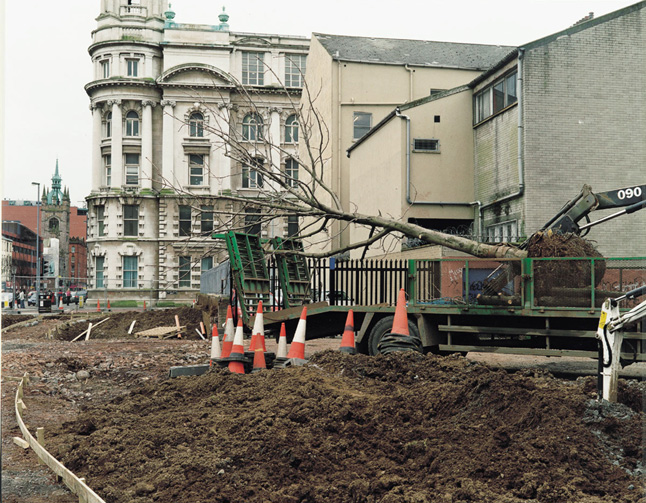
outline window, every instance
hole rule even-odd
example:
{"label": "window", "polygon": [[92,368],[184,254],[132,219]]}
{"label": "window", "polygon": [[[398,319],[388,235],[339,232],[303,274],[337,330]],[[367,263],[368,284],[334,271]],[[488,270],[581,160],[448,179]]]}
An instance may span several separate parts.
{"label": "window", "polygon": [[138,66],[139,60],[137,59],[126,59],[127,69],[127,76],[132,77],[137,77],[138,75]]}
{"label": "window", "polygon": [[190,256],[179,256],[179,287],[191,287],[191,280],[190,275],[191,271]]}
{"label": "window", "polygon": [[111,130],[112,112],[108,112],[105,116],[104,122],[103,123],[103,127],[104,137],[106,138],[110,138],[111,136]]}
{"label": "window", "polygon": [[125,153],[125,185],[138,185],[139,181],[139,154],[133,153]]}
{"label": "window", "polygon": [[296,115],[290,115],[287,119],[285,123],[285,143],[298,143],[299,129],[299,124]]}
{"label": "window", "polygon": [[214,217],[213,206],[201,206],[201,233],[205,234],[213,232]]}
{"label": "window", "polygon": [[299,232],[299,219],[298,215],[289,215],[287,219],[287,228],[288,236],[297,236]]}
{"label": "window", "polygon": [[514,72],[495,82],[475,96],[475,123],[481,122],[490,116],[499,112],[511,105],[517,102],[517,73]]}
{"label": "window", "polygon": [[111,185],[111,154],[105,154],[107,155],[103,155],[103,159],[105,178],[105,186],[110,187]]}
{"label": "window", "polygon": [[123,212],[124,236],[138,236],[138,227],[139,221],[138,212],[138,205],[123,205]]}
{"label": "window", "polygon": [[191,207],[187,205],[179,205],[179,236],[191,236]]}
{"label": "window", "polygon": [[487,227],[486,232],[486,240],[489,242],[512,242],[518,240],[518,230],[517,221],[509,221],[493,225]]}
{"label": "window", "polygon": [[439,140],[435,139],[414,139],[413,150],[419,152],[439,152]]}
{"label": "window", "polygon": [[204,156],[196,154],[189,154],[189,184],[193,186],[200,186],[204,184]]}
{"label": "window", "polygon": [[369,131],[371,127],[372,117],[372,113],[358,112],[354,112],[353,119],[353,137],[355,140],[359,139],[365,135]]}
{"label": "window", "polygon": [[138,271],[138,256],[123,256],[123,288],[137,288]]}
{"label": "window", "polygon": [[204,118],[203,113],[195,112],[190,115],[189,120],[189,137],[203,137]]}
{"label": "window", "polygon": [[139,137],[139,128],[140,122],[138,113],[132,110],[126,114],[126,136],[131,137]]}
{"label": "window", "polygon": [[245,141],[257,141],[262,140],[262,130],[263,122],[261,117],[258,114],[254,113],[252,114],[248,114],[244,117],[242,125],[242,139]]}
{"label": "window", "polygon": [[96,215],[98,231],[98,236],[104,236],[105,234],[104,222],[105,216],[105,206],[103,205],[98,205],[100,206],[96,206]]}
{"label": "window", "polygon": [[255,52],[242,52],[242,81],[243,85],[256,85],[260,86],[264,85],[264,66],[263,62],[264,54]]}
{"label": "window", "polygon": [[104,257],[97,256],[95,259],[95,272],[96,288],[104,288]]}
{"label": "window", "polygon": [[204,272],[209,270],[213,268],[213,257],[203,257],[201,260],[201,272]]}
{"label": "window", "polygon": [[48,226],[49,232],[58,232],[59,230],[59,220],[56,218],[51,218],[49,221]]}
{"label": "window", "polygon": [[245,233],[250,234],[257,235],[261,235],[261,226],[260,219],[261,221],[260,209],[245,209]]}
{"label": "window", "polygon": [[109,78],[110,74],[110,64],[109,60],[104,60],[102,61],[101,62],[101,67],[102,77],[105,79]]}
{"label": "window", "polygon": [[255,168],[262,167],[263,163],[262,159],[254,159],[254,166],[244,165],[242,169],[242,188],[262,188],[264,184],[263,175]]}
{"label": "window", "polygon": [[285,87],[302,87],[303,83],[303,79],[306,69],[306,55],[290,54],[285,55]]}
{"label": "window", "polygon": [[72,246],[71,249],[71,253],[75,253],[75,246]]}
{"label": "window", "polygon": [[299,166],[297,161],[291,158],[290,158],[285,161],[285,166],[286,184],[290,187],[298,187],[299,170]]}

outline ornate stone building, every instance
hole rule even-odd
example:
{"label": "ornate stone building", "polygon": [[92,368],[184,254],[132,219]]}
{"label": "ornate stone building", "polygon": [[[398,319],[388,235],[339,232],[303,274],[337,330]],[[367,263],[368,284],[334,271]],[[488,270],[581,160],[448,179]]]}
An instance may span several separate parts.
{"label": "ornate stone building", "polygon": [[[199,291],[200,272],[217,264],[223,245],[209,237],[214,229],[224,226],[222,194],[261,195],[264,181],[257,171],[232,159],[229,147],[212,132],[216,128],[237,139],[238,144],[255,150],[257,135],[269,135],[282,148],[253,152],[258,162],[268,162],[286,172],[295,169],[289,157],[297,153],[298,123],[295,118],[295,105],[299,102],[309,38],[231,32],[223,9],[217,25],[178,24],[166,0],[102,0],[90,51],[95,77],[86,87],[93,116],[92,188],[88,200],[88,264],[91,290],[107,291],[110,297],[149,298],[177,291],[180,297]],[[289,222],[277,219],[259,224],[252,210],[244,210],[232,224],[247,224],[267,236],[287,234]]]}

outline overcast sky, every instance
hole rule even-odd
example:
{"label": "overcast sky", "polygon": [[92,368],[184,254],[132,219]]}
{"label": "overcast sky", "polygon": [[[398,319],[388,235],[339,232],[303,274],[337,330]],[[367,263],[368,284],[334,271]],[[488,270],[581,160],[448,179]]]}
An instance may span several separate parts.
{"label": "overcast sky", "polygon": [[[82,205],[91,188],[91,117],[88,97],[84,90],[91,77],[91,64],[87,50],[100,8],[100,0],[71,0],[60,2],[49,0],[0,0],[0,9],[4,8],[4,16],[0,18],[4,40],[4,62],[2,119],[4,123],[3,146],[3,176],[2,199],[36,199],[36,188],[30,184],[34,181],[50,187],[57,157],[64,186],[69,186],[72,205]],[[217,2],[201,0],[173,0],[172,5],[177,23],[218,24],[222,6],[226,6],[231,31],[310,36],[312,32],[350,35],[518,46],[564,29],[592,12],[598,17],[637,2],[613,0],[600,1],[584,0],[431,0],[401,1],[329,0],[325,1],[247,0],[243,2]]]}

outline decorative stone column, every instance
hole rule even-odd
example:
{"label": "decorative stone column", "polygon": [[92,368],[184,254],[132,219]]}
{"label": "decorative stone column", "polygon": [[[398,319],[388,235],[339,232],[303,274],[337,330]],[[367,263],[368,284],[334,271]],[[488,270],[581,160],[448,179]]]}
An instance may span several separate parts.
{"label": "decorative stone column", "polygon": [[101,138],[102,136],[102,110],[103,104],[93,103],[89,106],[93,117],[92,146],[92,180],[91,191],[98,191],[103,184],[104,176],[102,172]]}
{"label": "decorative stone column", "polygon": [[[227,150],[221,137],[214,135],[214,139],[211,147],[211,158],[212,174],[210,183],[211,187],[211,193],[216,194],[221,190],[231,190],[233,174],[232,165],[232,160],[224,154]],[[223,133],[229,132],[230,128],[234,127],[231,122],[231,112],[238,109],[230,103],[220,103],[217,105],[218,111],[214,118],[215,120],[214,129]]]}
{"label": "decorative stone column", "polygon": [[121,188],[123,184],[123,126],[121,104],[121,99],[108,100],[108,105],[112,105],[112,126],[111,149],[112,177],[112,187]]}
{"label": "decorative stone column", "polygon": [[281,171],[280,166],[281,159],[280,158],[280,152],[279,148],[281,144],[281,118],[282,108],[276,107],[269,108],[270,116],[269,139],[271,148],[269,149],[270,155],[268,162],[271,162],[271,168],[275,173],[279,173]]}
{"label": "decorative stone column", "polygon": [[162,188],[170,186],[174,183],[174,124],[175,120],[174,115],[174,108],[177,102],[170,100],[162,100],[161,105],[163,108],[163,139],[162,162]]}
{"label": "decorative stone column", "polygon": [[154,172],[152,159],[153,151],[152,115],[152,109],[156,106],[156,102],[149,100],[142,100],[143,113],[142,114],[142,139],[141,172],[141,187],[144,189],[152,189],[153,174]]}

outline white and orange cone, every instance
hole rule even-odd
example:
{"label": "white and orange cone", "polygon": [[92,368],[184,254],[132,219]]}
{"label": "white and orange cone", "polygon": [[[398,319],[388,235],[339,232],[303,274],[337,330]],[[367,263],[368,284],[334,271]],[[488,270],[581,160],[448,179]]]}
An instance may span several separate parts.
{"label": "white and orange cone", "polygon": [[210,367],[212,367],[214,360],[219,360],[221,357],[221,350],[220,346],[218,330],[215,324],[212,329],[212,340],[210,358]]}
{"label": "white and orange cone", "polygon": [[266,365],[265,354],[262,347],[259,344],[254,351],[254,355],[252,373],[254,373],[267,369]]}
{"label": "white and orange cone", "polygon": [[227,309],[227,314],[224,332],[224,335],[222,349],[222,358],[226,358],[230,355],[234,337],[234,328],[232,316],[232,310],[230,304]]}
{"label": "white and orange cone", "polygon": [[278,358],[287,358],[287,345],[286,330],[285,323],[281,323],[281,327],[279,337],[276,356]]}
{"label": "white and orange cone", "polygon": [[242,318],[239,317],[232,346],[231,352],[228,358],[229,362],[228,367],[230,372],[241,374],[245,374],[244,362],[247,361],[244,355],[244,348],[243,346],[244,340]]}
{"label": "white and orange cone", "polygon": [[351,354],[356,354],[355,339],[355,333],[353,315],[353,311],[351,308],[348,313],[340,347],[339,351]]}
{"label": "white and orange cone", "polygon": [[304,352],[306,336],[306,323],[307,307],[304,306],[297,326],[296,331],[287,356],[288,359],[293,359],[305,360]]}
{"label": "white and orange cone", "polygon": [[61,296],[59,303],[59,307],[58,307],[60,311],[64,311],[64,309],[63,300]]}

